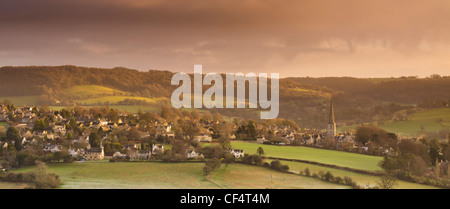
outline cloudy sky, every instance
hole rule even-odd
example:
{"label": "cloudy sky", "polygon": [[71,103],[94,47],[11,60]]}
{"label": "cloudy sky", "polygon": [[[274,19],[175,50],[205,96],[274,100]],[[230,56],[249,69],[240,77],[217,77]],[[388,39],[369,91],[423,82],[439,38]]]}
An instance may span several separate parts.
{"label": "cloudy sky", "polygon": [[39,65],[72,65],[107,68],[120,66],[140,70],[153,69],[188,72],[193,72],[193,64],[203,64],[203,72],[251,72],[280,73],[280,77],[297,76],[313,76],[393,77],[416,75],[424,77],[434,73],[450,76],[450,0],[444,0],[256,0],[94,0],[1,0],[0,5],[0,66]]}

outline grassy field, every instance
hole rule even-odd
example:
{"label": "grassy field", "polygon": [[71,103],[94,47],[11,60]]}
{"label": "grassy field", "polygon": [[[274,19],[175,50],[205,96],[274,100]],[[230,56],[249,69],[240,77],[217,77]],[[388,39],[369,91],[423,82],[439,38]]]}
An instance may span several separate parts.
{"label": "grassy field", "polygon": [[[314,165],[305,163],[288,161],[282,161],[281,160],[282,164],[287,164],[292,172],[298,173],[305,170],[307,167],[310,171],[311,175],[320,171],[326,172],[329,171],[335,176],[343,177],[347,176],[350,177],[361,186],[365,187],[367,184],[371,187],[376,186],[376,183],[380,178],[377,176],[370,175],[357,173],[343,170]],[[402,181],[397,181],[398,185],[393,188],[400,189],[436,189],[436,187],[425,185],[413,183]],[[270,160],[266,160],[266,162],[270,162]]]}
{"label": "grassy field", "polygon": [[84,105],[89,105],[106,104],[104,103],[112,104],[116,104],[121,101],[128,99],[141,100],[151,103],[155,103],[161,99],[136,96],[132,96],[131,93],[118,90],[102,86],[94,85],[82,85],[80,86],[76,86],[63,90],[64,93],[75,98],[79,98],[75,101]]}
{"label": "grassy field", "polygon": [[28,106],[26,105],[32,106],[30,105],[35,105],[38,98],[38,96],[17,96],[15,97],[0,97],[0,102],[2,102],[6,99],[10,100],[14,105],[19,106]]}
{"label": "grassy field", "polygon": [[[93,162],[62,164],[48,164],[49,171],[58,174],[64,184],[60,188],[77,189],[103,189],[110,188],[125,189],[159,188],[163,189],[180,188],[190,188],[194,189],[201,188],[218,188],[217,186],[207,181],[203,181],[202,172],[203,163],[139,163],[135,162],[119,163],[110,163],[106,161],[91,161]],[[16,172],[25,172],[33,168],[18,169]]]}
{"label": "grassy field", "polygon": [[[106,161],[63,164],[49,164],[49,170],[59,175],[63,183],[62,188],[72,189],[109,188],[127,189],[134,188],[151,188],[171,189],[175,188],[196,189],[203,188],[207,189],[234,188],[238,189],[257,188],[347,188],[349,187],[332,184],[311,178],[290,174],[273,171],[267,168],[238,164],[224,165],[209,177],[209,181],[203,178],[202,173],[203,163],[136,163],[131,162],[121,163],[110,163]],[[6,183],[0,183],[0,188],[14,188],[14,185]],[[14,171],[17,172],[26,172],[34,168],[25,168]]]}
{"label": "grassy field", "polygon": [[341,185],[333,184],[313,178],[279,172],[271,170],[267,168],[240,164],[231,164],[227,166],[224,165],[209,177],[211,180],[222,188],[229,189],[237,188],[242,189],[307,189],[341,189],[350,188],[350,187]]}
{"label": "grassy field", "polygon": [[266,156],[271,157],[275,157],[291,159],[295,159],[306,160],[316,162],[344,167],[354,168],[355,169],[372,171],[381,170],[377,163],[383,158],[379,157],[345,152],[321,149],[306,147],[296,146],[298,147],[288,146],[284,146],[266,145],[254,143],[242,142],[236,142],[231,143],[232,147],[236,149],[243,149],[245,153],[252,154],[256,154],[257,147],[262,147],[264,151]]}
{"label": "grassy field", "polygon": [[438,132],[443,129],[450,129],[450,108],[441,108],[439,109],[435,109],[413,114],[410,116],[409,120],[405,121],[388,121],[378,126],[390,132],[394,132],[400,134],[398,135],[402,135],[417,136],[421,131],[421,126],[423,126],[425,132]]}
{"label": "grassy field", "polygon": [[155,103],[161,99],[156,99],[144,97],[132,96],[105,96],[103,97],[93,98],[77,100],[76,102],[79,103],[86,105],[90,105],[103,104],[107,103],[110,104],[119,104],[117,103],[127,99],[134,100],[142,100],[149,103]]}
{"label": "grassy field", "polygon": [[[417,137],[421,132],[421,127],[424,127],[424,132],[438,132],[445,129],[450,129],[450,108],[439,108],[417,113],[411,115],[408,120],[402,121],[392,121],[394,120],[385,121],[382,123],[373,123],[376,125],[386,130],[386,131],[396,133],[400,136],[406,136]],[[356,129],[356,126],[347,126],[345,127],[338,127],[338,131],[345,131],[351,129]]]}
{"label": "grassy field", "polygon": [[102,86],[96,85],[82,85],[80,86],[74,86],[70,88],[66,89],[63,90],[63,92],[70,96],[78,96],[76,97],[85,96],[93,96],[114,95],[127,95],[127,93],[122,91]]}
{"label": "grassy field", "polygon": [[25,183],[21,183],[7,182],[0,182],[0,189],[24,189],[29,186]]}
{"label": "grassy field", "polygon": [[[107,104],[110,106],[114,106],[118,109],[134,113],[136,113],[140,110],[145,111],[158,111],[151,105],[116,105],[120,102],[126,99],[143,100],[151,104],[158,104],[158,102],[166,98],[150,98],[137,96],[133,96],[131,93],[118,90],[102,86],[94,85],[81,85],[62,90],[63,93],[68,96],[74,98],[75,102],[83,105],[88,107],[91,106],[98,105],[98,106]],[[39,96],[22,96],[18,97],[0,97],[0,101],[7,99],[11,101],[14,105],[18,106],[29,105],[36,105]],[[53,106],[51,107],[57,110],[64,108],[63,106]]]}

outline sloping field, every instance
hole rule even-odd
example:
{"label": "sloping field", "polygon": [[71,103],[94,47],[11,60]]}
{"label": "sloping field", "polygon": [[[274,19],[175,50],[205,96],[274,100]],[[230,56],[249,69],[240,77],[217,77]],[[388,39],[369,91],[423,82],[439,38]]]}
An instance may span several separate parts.
{"label": "sloping field", "polygon": [[30,106],[35,105],[38,98],[38,96],[16,96],[14,97],[0,97],[0,102],[2,102],[6,99],[11,101],[15,106]]}
{"label": "sloping field", "polygon": [[397,133],[402,136],[417,136],[421,131],[422,126],[425,132],[438,132],[444,129],[450,129],[450,108],[438,108],[440,109],[435,109],[422,112],[411,115],[408,120],[404,121],[389,121],[384,123],[378,126],[387,131]]}
{"label": "sloping field", "polygon": [[[389,132],[395,133],[400,136],[404,136],[417,137],[422,131],[422,127],[424,132],[438,132],[442,130],[450,129],[450,108],[439,108],[437,109],[433,109],[422,112],[416,113],[409,116],[408,120],[400,121],[395,121],[391,120],[385,121],[381,123],[371,123],[371,125],[375,125]],[[356,130],[357,126],[346,126],[344,127],[338,127],[338,131]],[[369,125],[367,122],[365,125]]]}
{"label": "sloping field", "polygon": [[116,104],[127,99],[132,100],[142,100],[146,102],[153,103],[157,103],[155,102],[159,99],[153,99],[145,97],[131,96],[103,96],[105,97],[92,98],[86,99],[82,99],[75,101],[80,104],[87,105],[106,104]]}
{"label": "sloping field", "polygon": [[256,154],[257,147],[262,147],[265,153],[265,156],[272,157],[284,158],[289,159],[295,159],[304,160],[326,164],[352,168],[355,169],[371,171],[381,170],[377,163],[382,159],[382,157],[372,156],[346,152],[322,149],[298,146],[284,146],[266,145],[254,143],[242,142],[238,142],[236,141],[231,143],[232,147],[236,149],[243,149],[245,153],[252,154]]}
{"label": "sloping field", "polygon": [[[287,164],[292,172],[298,173],[308,168],[311,174],[316,174],[320,172],[320,171],[324,172],[324,173],[328,171],[332,173],[335,177],[338,176],[342,178],[346,176],[350,177],[361,186],[364,187],[368,184],[370,188],[378,185],[375,183],[381,179],[377,176],[371,175],[352,172],[344,170],[325,167],[306,163],[287,161],[282,161],[281,160],[282,164]],[[399,184],[394,187],[396,189],[437,189],[436,187],[420,184],[407,182],[398,180],[397,183]],[[270,162],[270,160],[266,160],[266,162]]]}
{"label": "sloping field", "polygon": [[231,164],[227,166],[224,165],[213,174],[210,179],[215,183],[223,188],[228,189],[238,188],[243,189],[347,189],[351,187],[325,182],[314,178],[279,172],[271,170],[268,168],[238,164]]}
{"label": "sloping field", "polygon": [[83,85],[79,86],[74,86],[70,88],[66,89],[62,91],[70,96],[84,96],[113,95],[126,95],[127,93],[122,91],[102,86],[96,85]]}
{"label": "sloping field", "polygon": [[[112,163],[105,161],[62,164],[48,164],[49,170],[59,175],[63,183],[61,188],[80,189],[108,188],[127,189],[138,189],[142,188],[159,189],[196,189],[203,188],[207,189],[234,188],[238,189],[245,188],[349,188],[345,186],[332,184],[311,178],[274,171],[267,168],[239,164],[223,165],[206,180],[202,177],[204,163],[164,163],[134,162]],[[27,172],[33,168],[18,169],[14,172]]]}

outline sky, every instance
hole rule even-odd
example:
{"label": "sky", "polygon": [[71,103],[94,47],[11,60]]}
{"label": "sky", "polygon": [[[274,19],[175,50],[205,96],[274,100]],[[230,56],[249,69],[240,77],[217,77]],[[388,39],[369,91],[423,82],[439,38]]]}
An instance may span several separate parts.
{"label": "sky", "polygon": [[246,0],[94,0],[1,0],[0,5],[0,66],[59,65],[71,65],[106,68],[123,67],[145,71],[152,69],[192,73],[194,64],[202,64],[204,73],[212,72],[229,73],[279,73],[281,77],[313,77],[336,76],[371,77],[428,76],[432,74],[450,75],[450,1],[444,0]]}

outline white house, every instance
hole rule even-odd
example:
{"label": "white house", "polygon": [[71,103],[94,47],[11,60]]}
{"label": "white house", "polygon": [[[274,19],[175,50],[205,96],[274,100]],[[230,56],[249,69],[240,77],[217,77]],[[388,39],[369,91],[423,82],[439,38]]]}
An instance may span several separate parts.
{"label": "white house", "polygon": [[164,146],[160,144],[153,144],[152,149],[152,154],[156,154],[160,152],[162,152],[163,154],[164,150]]}
{"label": "white house", "polygon": [[240,158],[244,156],[244,151],[240,149],[231,149],[230,152],[235,158]]}
{"label": "white house", "polygon": [[195,158],[193,159],[200,158],[204,158],[203,154],[200,153],[196,151],[195,150],[193,147],[190,147],[186,149],[185,156],[186,158],[190,159]]}

